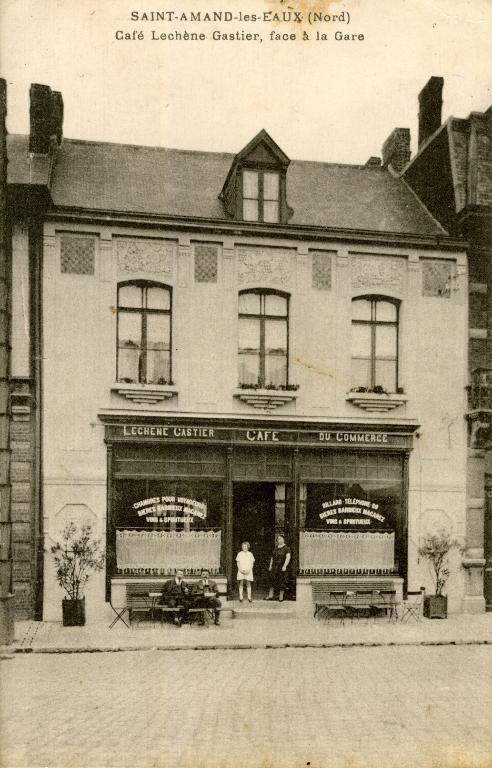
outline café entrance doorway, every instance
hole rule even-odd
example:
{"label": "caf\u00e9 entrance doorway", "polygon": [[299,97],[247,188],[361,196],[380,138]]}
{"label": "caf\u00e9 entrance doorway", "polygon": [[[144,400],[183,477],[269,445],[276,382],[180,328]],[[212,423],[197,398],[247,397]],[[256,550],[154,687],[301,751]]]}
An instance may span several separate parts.
{"label": "caf\u00e9 entrance doorway", "polygon": [[258,483],[236,482],[233,487],[233,553],[234,571],[233,578],[235,583],[237,571],[235,559],[243,541],[248,541],[255,559],[254,572],[253,599],[266,596],[269,582],[268,573],[268,567],[275,540],[275,483]]}

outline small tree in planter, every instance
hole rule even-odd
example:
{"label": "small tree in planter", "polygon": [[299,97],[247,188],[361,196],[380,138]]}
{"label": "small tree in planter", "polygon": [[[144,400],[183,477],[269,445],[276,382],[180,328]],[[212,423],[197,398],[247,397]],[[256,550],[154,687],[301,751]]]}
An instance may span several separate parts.
{"label": "small tree in planter", "polygon": [[435,594],[424,597],[424,615],[428,618],[447,618],[447,596],[442,593],[450,573],[449,562],[449,555],[452,550],[463,552],[464,546],[456,539],[452,539],[449,533],[442,529],[436,533],[427,535],[423,538],[418,550],[419,556],[426,558],[429,562],[430,569],[435,585]]}
{"label": "small tree in planter", "polygon": [[57,581],[67,595],[62,601],[63,626],[80,626],[85,624],[85,601],[84,590],[92,571],[99,571],[103,568],[105,556],[101,551],[101,541],[93,537],[92,525],[84,524],[79,527],[74,522],[68,522],[64,527],[61,538],[61,542],[56,542],[51,548],[55,563]]}

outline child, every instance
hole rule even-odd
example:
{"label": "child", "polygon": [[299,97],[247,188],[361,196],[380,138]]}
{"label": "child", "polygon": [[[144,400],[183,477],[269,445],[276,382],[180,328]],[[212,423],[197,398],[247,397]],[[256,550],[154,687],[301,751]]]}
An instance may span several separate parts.
{"label": "child", "polygon": [[241,549],[236,558],[238,568],[237,579],[239,583],[239,599],[241,603],[243,600],[243,591],[244,583],[246,583],[248,601],[252,603],[251,585],[253,581],[253,567],[255,560],[254,555],[249,551],[250,543],[246,541],[241,544]]}

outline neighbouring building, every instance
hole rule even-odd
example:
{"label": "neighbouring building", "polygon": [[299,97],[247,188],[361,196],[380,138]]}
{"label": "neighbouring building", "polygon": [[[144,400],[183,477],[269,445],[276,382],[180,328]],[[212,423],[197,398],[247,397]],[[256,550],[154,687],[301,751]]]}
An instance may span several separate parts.
{"label": "neighbouring building", "polygon": [[465,119],[451,117],[441,125],[443,78],[432,76],[419,95],[418,151],[409,163],[400,165],[403,180],[412,188],[432,214],[451,235],[464,237],[468,243],[469,283],[468,359],[469,385],[468,421],[469,425],[466,528],[466,551],[462,561],[467,575],[466,602],[469,611],[483,610],[485,599],[488,610],[492,610],[492,434],[491,426],[492,410],[492,106],[485,113],[473,112]]}
{"label": "neighbouring building", "polygon": [[[283,532],[292,550],[292,597],[299,611],[310,610],[311,579],[378,575],[399,591],[431,585],[428,569],[416,553],[421,535],[444,526],[463,539],[467,532],[467,398],[468,288],[466,248],[462,238],[449,233],[397,173],[409,159],[407,132],[399,128],[384,145],[382,162],[372,157],[365,166],[291,160],[264,130],[235,154],[192,151],[63,139],[61,95],[43,85],[31,86],[31,136],[9,136],[9,192],[12,245],[12,522],[25,532],[16,552],[18,611],[60,619],[61,593],[54,578],[50,547],[66,520],[91,521],[106,544],[106,571],[93,577],[87,599],[89,619],[106,615],[110,598],[117,605],[126,581],[163,578],[180,565],[192,576],[205,564],[230,591],[235,588],[235,555],[246,538],[255,554],[257,589],[261,594],[275,532]],[[456,554],[448,589],[450,611],[469,610],[467,571]]]}

